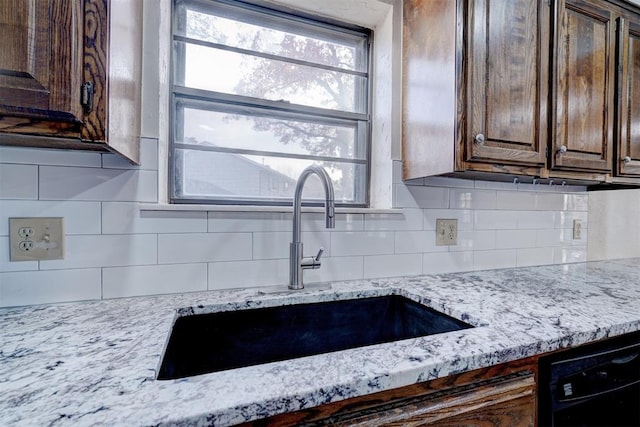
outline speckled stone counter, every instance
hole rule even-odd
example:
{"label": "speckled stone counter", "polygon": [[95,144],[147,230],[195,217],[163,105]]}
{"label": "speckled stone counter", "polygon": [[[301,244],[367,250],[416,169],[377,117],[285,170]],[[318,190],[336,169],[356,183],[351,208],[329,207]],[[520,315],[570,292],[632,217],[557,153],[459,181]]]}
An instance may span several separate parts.
{"label": "speckled stone counter", "polygon": [[[110,425],[229,425],[428,380],[639,330],[640,326],[640,258],[614,261],[401,278],[332,283],[322,288],[291,292],[267,292],[257,289],[198,293],[4,309],[0,309],[0,425]],[[400,294],[476,326],[471,329],[256,366],[191,377],[187,379],[159,381],[154,378],[176,313],[207,312],[382,295]]]}

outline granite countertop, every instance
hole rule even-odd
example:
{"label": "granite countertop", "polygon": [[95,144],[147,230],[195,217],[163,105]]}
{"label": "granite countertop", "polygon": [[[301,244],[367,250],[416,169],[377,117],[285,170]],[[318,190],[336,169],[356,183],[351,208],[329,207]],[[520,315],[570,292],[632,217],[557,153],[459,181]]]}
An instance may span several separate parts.
{"label": "granite countertop", "polygon": [[[258,289],[223,291],[0,309],[0,425],[229,425],[437,378],[622,334],[640,330],[640,258],[613,261],[333,283],[323,288],[271,293]],[[477,327],[448,333],[209,374],[179,380],[157,381],[156,372],[176,313],[206,312],[381,295],[402,294]]]}

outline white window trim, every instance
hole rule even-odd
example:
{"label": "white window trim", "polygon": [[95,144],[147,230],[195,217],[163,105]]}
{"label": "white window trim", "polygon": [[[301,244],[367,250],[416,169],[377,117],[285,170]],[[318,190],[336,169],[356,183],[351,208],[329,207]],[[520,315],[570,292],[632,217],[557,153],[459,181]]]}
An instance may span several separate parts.
{"label": "white window trim", "polygon": [[[341,0],[327,0],[320,2],[309,0],[276,0],[272,3],[286,6],[372,28],[374,32],[372,107],[372,146],[369,208],[344,208],[349,212],[373,212],[392,213],[397,211],[392,208],[392,161],[400,159],[401,121],[401,50],[402,28],[402,0],[362,0],[345,2]],[[159,199],[157,204],[141,204],[141,210],[205,210],[209,211],[226,210],[244,211],[245,206],[227,206],[222,209],[215,205],[187,205],[179,209],[168,203],[168,173],[170,98],[171,18],[171,0],[144,0],[143,44],[142,119],[142,137],[157,138],[159,159],[158,180]],[[249,211],[272,211],[273,207],[255,206]],[[274,212],[288,212],[287,207],[275,207]]]}

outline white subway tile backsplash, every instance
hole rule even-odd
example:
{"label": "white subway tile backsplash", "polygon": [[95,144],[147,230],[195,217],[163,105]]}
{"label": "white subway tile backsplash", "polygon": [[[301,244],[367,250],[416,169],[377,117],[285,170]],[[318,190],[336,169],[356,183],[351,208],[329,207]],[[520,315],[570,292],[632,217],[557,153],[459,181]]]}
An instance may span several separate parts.
{"label": "white subway tile backsplash", "polygon": [[187,233],[192,232],[207,233],[207,213],[194,211],[141,211],[138,204],[134,202],[102,202],[102,234],[138,234],[161,233]]}
{"label": "white subway tile backsplash", "polygon": [[[280,259],[289,257],[290,245],[293,239],[292,232],[267,232],[265,233],[257,232],[253,234],[253,259]],[[332,256],[330,232],[303,232],[301,235],[301,241],[303,242],[304,256],[315,256],[321,247],[324,249],[323,256]]]}
{"label": "white subway tile backsplash", "polygon": [[[230,212],[220,211],[220,212],[208,212],[208,230],[211,232],[222,232],[231,230],[235,232],[292,232],[292,213],[262,212]],[[335,227],[332,231],[363,231],[363,214],[350,214],[340,213],[335,215]],[[301,216],[301,227],[302,231],[316,231],[321,232],[326,230],[325,217],[324,213],[312,212],[303,212]]]}
{"label": "white subway tile backsplash", "polygon": [[570,210],[581,211],[587,212],[589,208],[588,195],[587,193],[580,193],[576,194],[567,194],[566,209]]}
{"label": "white subway tile backsplash", "polygon": [[140,165],[134,165],[119,155],[108,153],[102,155],[102,168],[128,169],[140,169],[157,171],[159,162],[158,155],[158,140],[153,138],[140,138]]}
{"label": "white subway tile backsplash", "polygon": [[507,249],[528,248],[532,248],[536,247],[536,238],[537,234],[536,230],[496,230],[496,249]]}
{"label": "white subway tile backsplash", "polygon": [[497,194],[497,201],[496,208],[502,210],[534,210],[536,207],[536,193],[530,192],[504,191],[499,191]]}
{"label": "white subway tile backsplash", "polygon": [[539,247],[546,247],[563,246],[572,245],[573,231],[572,229],[546,229],[544,230],[537,230],[536,245]]}
{"label": "white subway tile backsplash", "polygon": [[587,259],[587,246],[574,246],[572,247],[559,247],[553,248],[554,259],[554,263],[559,264],[582,262],[585,262]]}
{"label": "white subway tile backsplash", "polygon": [[[243,287],[286,286],[289,279],[289,245],[292,239],[292,214],[272,212],[159,211],[139,210],[139,203],[158,201],[158,139],[142,137],[142,165],[134,166],[112,154],[26,149],[0,146],[0,193],[0,306]],[[399,213],[336,214],[336,229],[326,231],[323,213],[305,211],[302,216],[302,239],[307,256],[314,255],[321,246],[325,249],[321,269],[304,271],[305,283],[462,271],[584,261],[587,253],[588,195],[583,188],[480,181],[435,177],[402,182],[402,162],[393,161],[393,207],[402,208]],[[66,236],[66,255],[64,260],[33,262],[8,262],[8,216],[60,216],[65,218]],[[435,246],[435,225],[438,218],[458,219],[458,246]],[[581,219],[583,228],[583,240],[572,240],[573,219]]]}
{"label": "white subway tile backsplash", "polygon": [[452,188],[450,191],[450,208],[455,209],[496,209],[497,203],[497,191],[493,190],[462,189],[456,188]]}
{"label": "white subway tile backsplash", "polygon": [[547,211],[521,211],[517,213],[517,229],[548,229],[553,228],[556,221],[556,213]]}
{"label": "white subway tile backsplash", "polygon": [[479,230],[515,229],[517,225],[517,213],[514,211],[478,210],[474,212],[474,229]]}
{"label": "white subway tile backsplash", "polygon": [[99,299],[101,298],[101,271],[98,267],[94,269],[80,269],[49,271],[39,271],[4,273],[0,273],[0,306],[16,306]]}
{"label": "white subway tile backsplash", "polygon": [[573,221],[578,220],[582,222],[582,226],[585,232],[588,226],[588,212],[570,211],[562,211],[556,213],[555,217],[554,228],[573,228]]}
{"label": "white subway tile backsplash", "polygon": [[553,249],[549,248],[524,248],[522,249],[517,249],[517,259],[516,266],[520,267],[542,265],[546,265],[553,264],[554,260]]}
{"label": "white subway tile backsplash", "polygon": [[208,270],[208,289],[223,289],[282,285],[288,284],[289,266],[288,259],[273,259],[269,260],[258,260],[227,262],[219,262],[209,263]]}
{"label": "white subway tile backsplash", "polygon": [[[364,231],[364,214],[347,214],[341,213],[335,215],[335,228],[330,231]],[[326,231],[325,213],[313,213],[303,213],[302,215],[301,228],[303,232],[308,231],[319,232]],[[289,215],[286,230],[292,230],[291,216]]]}
{"label": "white subway tile backsplash", "polygon": [[40,270],[51,270],[98,267],[140,265],[157,264],[157,236],[153,234],[129,235],[83,235],[67,236],[65,240],[65,252],[64,259],[60,260],[40,261]]}
{"label": "white subway tile backsplash", "polygon": [[313,270],[305,270],[303,274],[305,283],[312,283],[363,279],[363,256],[354,256],[352,257],[330,257],[322,260],[322,268]]}
{"label": "white subway tile backsplash", "polygon": [[101,154],[97,152],[34,148],[4,146],[0,148],[0,161],[6,163],[16,163],[34,165],[75,166],[100,168],[101,164]]}
{"label": "white subway tile backsplash", "polygon": [[394,242],[395,236],[393,232],[383,232],[335,232],[331,233],[331,240],[332,256],[378,255],[379,254],[393,254],[394,250]]}
{"label": "white subway tile backsplash", "polygon": [[10,261],[10,254],[9,237],[5,236],[0,236],[0,272],[19,271],[23,271],[38,270],[38,261],[26,261],[14,262]]}
{"label": "white subway tile backsplash", "polygon": [[207,263],[195,264],[158,265],[103,268],[102,281],[103,298],[113,298],[148,295],[200,291],[207,290]]}
{"label": "white subway tile backsplash", "polygon": [[156,171],[136,170],[103,169],[41,166],[39,176],[39,199],[44,200],[79,200],[102,201],[125,201],[156,202],[158,189],[158,175]]}
{"label": "white subway tile backsplash", "polygon": [[406,186],[397,183],[394,187],[394,208],[449,208],[449,189],[445,187]]}
{"label": "white subway tile backsplash", "polygon": [[164,264],[244,260],[250,260],[252,256],[252,233],[208,233],[204,234],[190,233],[183,234],[158,234],[158,264]]}
{"label": "white subway tile backsplash", "polygon": [[437,219],[457,219],[458,230],[472,230],[474,226],[474,211],[470,210],[444,209],[424,209],[424,221],[423,228],[426,230],[436,230]]}
{"label": "white subway tile backsplash", "polygon": [[239,232],[283,232],[292,229],[292,213],[254,212],[230,212],[223,211],[219,212],[208,212],[208,230],[211,232],[224,232],[228,231]]}
{"label": "white subway tile backsplash", "polygon": [[101,230],[101,225],[100,202],[94,202],[42,201],[31,201],[5,200],[0,202],[0,235],[8,235],[8,223],[7,218],[12,217],[63,217],[65,225],[65,234],[69,235],[80,234],[100,234]]}
{"label": "white subway tile backsplash", "polygon": [[494,269],[515,267],[517,262],[516,255],[516,251],[510,250],[492,250],[488,251],[474,251],[473,256],[474,270]]}
{"label": "white subway tile backsplash", "polygon": [[423,254],[423,274],[434,274],[456,272],[470,271],[473,270],[473,252],[449,252],[427,253]]}
{"label": "white subway tile backsplash", "polygon": [[435,241],[436,235],[435,230],[427,230],[423,231],[400,231],[395,233],[395,254],[413,253],[436,252],[441,252],[449,250],[447,246],[436,246]]}
{"label": "white subway tile backsplash", "polygon": [[493,249],[495,248],[496,238],[495,230],[475,230],[471,231],[458,231],[458,236],[457,245],[453,246],[450,246],[450,251],[473,251]]}
{"label": "white subway tile backsplash", "polygon": [[557,211],[567,209],[567,204],[571,199],[568,194],[550,193],[536,193],[536,203],[535,210]]}
{"label": "white subway tile backsplash", "polygon": [[404,208],[401,213],[385,214],[364,214],[364,231],[370,231],[397,230],[423,230],[423,212],[421,209],[409,208]]}
{"label": "white subway tile backsplash", "polygon": [[23,200],[27,199],[38,199],[38,166],[34,165],[28,165],[0,163],[0,199],[19,199]]}
{"label": "white subway tile backsplash", "polygon": [[405,254],[401,255],[386,255],[364,256],[364,278],[390,277],[397,276],[405,276],[418,275],[422,273],[422,254]]}

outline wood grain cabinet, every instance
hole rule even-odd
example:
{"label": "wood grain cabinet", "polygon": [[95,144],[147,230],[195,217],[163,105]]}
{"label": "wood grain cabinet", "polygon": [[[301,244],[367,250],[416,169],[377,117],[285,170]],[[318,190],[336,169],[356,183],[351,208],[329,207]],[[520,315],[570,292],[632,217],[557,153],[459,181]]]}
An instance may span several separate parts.
{"label": "wood grain cabinet", "polygon": [[403,12],[403,154],[405,179],[456,172],[479,172],[542,175],[545,166],[549,119],[548,114],[550,10],[546,0],[405,0]]}
{"label": "wood grain cabinet", "polygon": [[615,57],[615,16],[611,6],[603,1],[593,0],[559,0],[557,4],[557,13],[555,21],[555,54],[556,62],[554,84],[554,104],[555,108],[551,168],[558,169],[612,173],[614,109]]}
{"label": "wood grain cabinet", "polygon": [[640,17],[628,14],[618,18],[618,55],[619,71],[618,76],[619,86],[618,90],[619,96],[617,120],[617,149],[614,164],[616,168],[617,175],[622,176],[640,177]]}
{"label": "wood grain cabinet", "polygon": [[531,358],[480,369],[400,388],[323,405],[305,410],[279,415],[245,424],[247,426],[303,426],[330,425],[371,427],[378,426],[437,426],[441,427],[474,426],[494,426],[527,427],[536,425],[537,411],[537,389],[535,379],[537,371],[537,359]]}
{"label": "wood grain cabinet", "polygon": [[139,160],[141,42],[142,2],[122,0],[0,0],[0,144],[54,148],[86,149],[117,152],[135,164]]}
{"label": "wood grain cabinet", "polygon": [[466,56],[467,72],[467,95],[466,103],[468,118],[464,141],[465,159],[471,169],[477,168],[472,162],[483,162],[539,166],[545,163],[547,136],[548,53],[549,33],[546,29],[549,22],[549,9],[543,1],[520,0],[474,0],[469,2],[465,11],[468,17],[468,32]]}
{"label": "wood grain cabinet", "polygon": [[442,175],[511,180],[515,175],[578,181],[584,183],[613,182],[615,173],[630,176],[640,173],[640,122],[638,9],[624,2],[611,0],[405,0],[403,12],[403,178],[410,179],[434,175]]}

